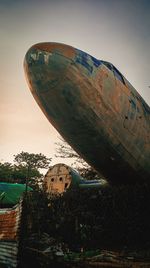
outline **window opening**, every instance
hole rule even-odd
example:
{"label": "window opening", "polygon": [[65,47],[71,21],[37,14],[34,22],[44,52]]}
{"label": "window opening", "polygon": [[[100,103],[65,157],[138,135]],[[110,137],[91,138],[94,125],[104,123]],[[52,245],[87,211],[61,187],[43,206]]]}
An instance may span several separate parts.
{"label": "window opening", "polygon": [[67,188],[68,184],[69,183],[65,183],[65,190]]}

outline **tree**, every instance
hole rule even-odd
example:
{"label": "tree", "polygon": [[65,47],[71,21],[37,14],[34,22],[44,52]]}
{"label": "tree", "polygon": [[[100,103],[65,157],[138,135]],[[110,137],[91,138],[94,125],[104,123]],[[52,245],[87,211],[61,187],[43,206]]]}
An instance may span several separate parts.
{"label": "tree", "polygon": [[75,162],[71,165],[75,168],[80,172],[81,176],[85,177],[87,179],[104,179],[104,177],[100,174],[92,167],[86,162],[85,161],[78,153],[74,151],[70,145],[61,137],[60,138],[59,137],[60,141],[61,142],[55,143],[57,147],[56,149],[56,153],[58,153],[54,156],[62,158],[72,158],[74,161]]}
{"label": "tree", "polygon": [[74,165],[77,169],[78,166],[83,167],[87,169],[87,168],[91,168],[90,167],[78,153],[74,151],[72,147],[61,137],[59,137],[60,141],[60,142],[55,143],[57,147],[56,148],[56,153],[58,153],[54,156],[58,157],[63,158],[71,158],[74,160],[73,167]]}
{"label": "tree", "polygon": [[22,152],[16,155],[14,155],[15,159],[14,157],[14,162],[18,163],[17,164],[17,165],[21,165],[20,164],[25,167],[30,167],[30,169],[37,169],[37,170],[41,168],[41,169],[46,168],[48,168],[51,161],[51,158],[48,158],[44,155],[40,153],[38,154],[31,153],[25,152],[22,151]]}
{"label": "tree", "polygon": [[40,172],[39,169],[48,168],[52,158],[48,158],[42,154],[41,153],[37,154],[25,152],[22,152],[14,156],[14,162],[17,164],[13,164],[6,162],[4,163],[0,163],[0,181],[7,182],[15,182],[24,183],[30,180],[30,184],[35,179],[41,178],[43,176]]}
{"label": "tree", "polygon": [[27,188],[29,181],[30,183],[30,185],[33,186],[33,180],[35,181],[37,178],[42,177],[42,174],[40,174],[39,169],[43,169],[48,168],[51,161],[51,158],[48,158],[44,155],[40,153],[38,154],[31,153],[25,152],[22,151],[22,152],[16,155],[14,155],[14,162],[16,162],[15,169],[16,173],[19,175],[21,175],[23,171],[23,177],[26,172],[26,177],[25,175],[26,181],[26,186]]}
{"label": "tree", "polygon": [[[13,177],[15,181],[17,181],[21,183],[25,183],[26,181],[26,179],[28,175],[28,167],[24,166],[20,164],[21,165],[16,166],[18,165],[14,165],[13,171],[12,173],[12,177]],[[31,169],[30,172],[30,176],[31,180],[33,178],[38,178],[42,177],[42,175],[38,170],[34,168],[35,169]]]}
{"label": "tree", "polygon": [[4,163],[0,163],[0,181],[10,181],[12,177],[13,167],[14,166],[10,163],[6,162]]}

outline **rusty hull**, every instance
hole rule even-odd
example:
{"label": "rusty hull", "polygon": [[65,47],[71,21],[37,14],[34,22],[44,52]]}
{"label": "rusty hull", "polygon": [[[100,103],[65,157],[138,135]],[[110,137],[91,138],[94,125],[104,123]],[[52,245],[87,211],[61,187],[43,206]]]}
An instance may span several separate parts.
{"label": "rusty hull", "polygon": [[27,52],[24,63],[25,72],[30,89],[35,99],[50,122],[71,146],[92,166],[99,172],[103,174],[107,180],[113,183],[128,183],[138,181],[150,180],[150,108],[129,82],[118,72],[124,80],[120,80],[115,73],[116,68],[111,64],[111,68],[103,61],[96,59],[84,52],[64,44],[52,43],[41,43],[33,46]]}

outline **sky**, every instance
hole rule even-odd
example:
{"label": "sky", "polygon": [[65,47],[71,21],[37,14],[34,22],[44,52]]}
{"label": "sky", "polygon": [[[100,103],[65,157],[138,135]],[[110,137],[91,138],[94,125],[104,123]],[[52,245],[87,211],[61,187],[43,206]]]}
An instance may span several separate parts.
{"label": "sky", "polygon": [[59,142],[59,134],[48,121],[33,98],[31,94],[26,81],[23,67],[23,63],[26,52],[33,44],[41,42],[59,42],[71,45],[90,54],[96,58],[112,62],[136,89],[150,106],[150,0],[61,0],[25,0],[0,0],[0,96],[0,162],[13,162],[14,156],[22,151],[33,153],[42,153],[48,157],[53,157],[52,164],[62,162],[67,164],[69,160],[63,160],[55,157],[56,149],[56,142]]}

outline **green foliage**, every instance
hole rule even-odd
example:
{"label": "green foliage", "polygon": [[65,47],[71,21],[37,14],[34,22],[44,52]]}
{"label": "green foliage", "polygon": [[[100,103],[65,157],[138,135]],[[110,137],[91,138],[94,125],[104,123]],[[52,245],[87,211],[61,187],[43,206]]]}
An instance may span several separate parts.
{"label": "green foliage", "polygon": [[20,154],[15,155],[14,161],[16,164],[14,165],[10,163],[0,163],[0,181],[25,183],[28,178],[28,183],[29,181],[31,186],[31,182],[33,179],[36,180],[41,177],[42,177],[42,175],[39,170],[39,169],[48,168],[51,160],[51,158],[48,158],[42,154],[41,153],[37,154],[25,152],[18,153]]}
{"label": "green foliage", "polygon": [[[28,167],[21,165],[21,164],[17,166],[18,165],[12,165],[11,163],[7,163],[7,162],[5,163],[0,163],[0,181],[7,182],[12,182],[25,183],[27,178],[29,174],[28,173]],[[30,170],[30,179],[36,179],[41,177],[43,175],[35,168]]]}
{"label": "green foliage", "polygon": [[12,178],[13,166],[11,163],[6,162],[4,163],[0,163],[0,181],[4,180],[2,181],[8,180]]}
{"label": "green foliage", "polygon": [[14,156],[14,161],[19,165],[21,164],[23,166],[28,166],[32,169],[47,168],[48,168],[51,161],[51,158],[48,158],[44,155],[40,153],[38,154],[31,153],[25,152],[22,151],[22,152]]}
{"label": "green foliage", "polygon": [[[13,171],[13,175],[12,173],[14,179],[18,179],[24,181],[25,183],[25,180],[28,176],[28,167],[24,166],[20,164],[21,165],[16,166],[15,164]],[[33,170],[33,167],[30,171],[30,178],[39,178],[43,175],[41,174],[40,173],[35,167]]]}

